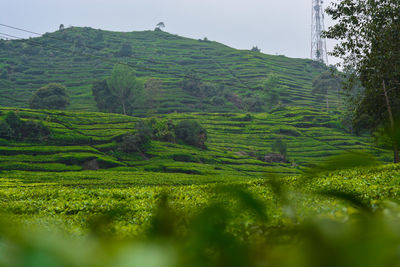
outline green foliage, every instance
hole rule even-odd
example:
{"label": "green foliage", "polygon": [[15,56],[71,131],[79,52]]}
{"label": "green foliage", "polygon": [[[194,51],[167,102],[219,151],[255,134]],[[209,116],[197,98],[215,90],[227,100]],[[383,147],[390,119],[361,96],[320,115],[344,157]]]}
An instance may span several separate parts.
{"label": "green foliage", "polygon": [[370,1],[350,0],[332,4],[326,12],[339,22],[325,32],[326,37],[341,41],[335,48],[332,54],[343,59],[345,67],[353,71],[353,76],[359,79],[365,90],[361,92],[356,111],[356,119],[359,123],[364,117],[369,120],[360,124],[370,130],[374,130],[380,127],[388,127],[394,153],[394,161],[399,163],[399,143],[396,139],[396,125],[395,120],[400,114],[400,96],[399,83],[400,55],[398,51],[400,44],[399,34],[400,30],[400,23],[398,16],[400,9],[400,4],[398,0]]}
{"label": "green foliage", "polygon": [[123,43],[121,47],[121,48],[117,54],[117,56],[122,57],[129,57],[131,56],[133,52],[132,51],[132,45],[129,43]]}
{"label": "green foliage", "polygon": [[0,263],[17,262],[23,265],[31,265],[33,260],[43,266],[70,266],[77,262],[79,266],[108,266],[112,265],[141,266],[289,266],[297,267],[324,266],[399,266],[398,247],[400,240],[398,229],[400,208],[398,204],[399,166],[391,165],[384,167],[349,169],[302,182],[290,177],[271,177],[250,181],[216,183],[211,180],[205,185],[196,184],[196,179],[186,185],[180,184],[179,176],[161,173],[144,175],[137,172],[98,171],[81,174],[68,172],[58,173],[30,172],[7,173],[2,177],[0,191],[3,200],[0,207],[3,212],[0,229],[1,243]]}
{"label": "green foliage", "polygon": [[158,23],[157,24],[155,30],[156,31],[161,31],[162,28],[165,28],[165,23],[164,22],[160,22]]}
{"label": "green foliage", "polygon": [[188,73],[187,77],[184,78],[181,85],[183,90],[189,92],[191,95],[202,98],[206,98],[210,97],[215,96],[218,94],[219,88],[217,87],[213,84],[205,82],[202,81],[197,75]]}
{"label": "green foliage", "polygon": [[20,117],[14,112],[9,112],[5,117],[4,121],[0,121],[0,137],[10,140],[18,140],[20,141],[25,139],[34,140],[40,140],[45,137],[49,137],[50,133],[49,129],[40,122],[39,123],[32,121],[22,121]]}
{"label": "green foliage", "polygon": [[116,65],[113,70],[111,76],[107,80],[98,81],[93,84],[92,93],[95,98],[95,100],[100,111],[105,111],[127,115],[131,115],[135,107],[141,106],[141,102],[143,97],[143,83],[137,79],[134,71],[126,65]]}
{"label": "green foliage", "polygon": [[333,172],[339,170],[350,169],[358,167],[374,167],[379,165],[379,162],[371,155],[367,153],[363,152],[350,152],[352,151],[335,156],[331,157],[327,159],[323,162],[310,167],[305,171],[305,175],[310,177],[314,177],[322,173],[326,173]]}
{"label": "green foliage", "polygon": [[277,137],[271,146],[272,153],[273,152],[274,152],[278,153],[284,157],[285,159],[287,155],[287,144],[279,137],[278,139]]}
{"label": "green foliage", "polygon": [[113,96],[108,86],[107,81],[105,78],[104,80],[98,81],[95,82],[92,87],[92,94],[96,103],[98,110],[104,112],[118,113],[118,106],[117,102],[116,97]]}
{"label": "green foliage", "polygon": [[[152,114],[168,114],[175,111],[180,112],[231,112],[246,111],[247,107],[243,104],[239,107],[225,98],[225,93],[236,95],[238,99],[243,99],[253,94],[253,89],[259,85],[258,81],[273,72],[282,77],[281,83],[285,90],[284,94],[280,94],[280,102],[294,106],[308,106],[312,105],[311,79],[325,69],[306,59],[293,59],[234,49],[216,42],[203,42],[170,34],[166,32],[145,31],[141,32],[115,32],[98,30],[85,27],[67,27],[62,31],[51,32],[34,41],[40,45],[31,45],[32,40],[3,41],[4,47],[0,49],[0,57],[3,59],[0,68],[8,71],[8,79],[0,79],[1,95],[10,97],[0,97],[0,106],[27,107],[32,89],[41,87],[51,82],[58,82],[66,85],[69,92],[73,92],[68,109],[83,111],[97,111],[96,104],[89,92],[94,81],[99,81],[109,76],[113,66],[122,59],[117,56],[123,44],[128,43],[134,45],[135,58],[125,56],[123,61],[134,67],[137,76],[144,80],[155,79],[163,81],[162,93],[158,96],[154,105],[135,105],[134,114],[140,116]],[[203,98],[191,95],[188,91],[182,90],[180,77],[189,71],[197,74],[203,83],[211,84],[218,89],[218,94]],[[210,101],[213,96],[219,96],[218,101]],[[220,93],[220,85],[224,85],[224,93]],[[226,103],[222,106],[220,100]],[[64,48],[59,50],[54,48]],[[332,108],[336,108],[333,103]]]}
{"label": "green foliage", "polygon": [[183,120],[176,125],[175,132],[176,138],[186,144],[199,147],[201,148],[205,148],[205,142],[207,139],[207,132],[197,121],[193,120]]}
{"label": "green foliage", "polygon": [[135,126],[135,132],[134,134],[130,134],[130,133],[124,136],[123,135],[122,141],[119,147],[122,151],[127,153],[136,152],[144,152],[149,144],[151,140],[152,136],[152,130],[150,126],[146,123],[142,121],[138,121]]}
{"label": "green foliage", "polygon": [[261,48],[260,50],[257,46],[253,46],[250,51],[255,52],[261,52]]}
{"label": "green foliage", "polygon": [[172,120],[164,119],[158,119],[152,118],[147,122],[152,131],[152,137],[156,140],[168,142],[172,142],[172,143],[176,141],[175,130],[175,126]]}
{"label": "green foliage", "polygon": [[[109,113],[74,112],[68,111],[42,111],[22,109],[16,112],[22,121],[42,122],[45,127],[51,131],[51,136],[44,135],[41,139],[25,138],[24,142],[3,138],[0,149],[0,164],[7,165],[11,162],[29,163],[30,169],[42,162],[65,163],[59,160],[61,154],[68,156],[78,169],[82,169],[80,153],[88,153],[93,158],[105,157],[110,161],[118,161],[125,171],[150,170],[197,174],[200,180],[208,179],[223,180],[228,176],[233,179],[246,175],[257,177],[270,173],[299,174],[301,168],[312,163],[319,163],[327,156],[337,155],[346,150],[368,150],[381,160],[387,161],[391,155],[390,151],[385,150],[385,146],[373,147],[371,138],[367,136],[357,137],[344,133],[336,122],[338,118],[331,114],[310,109],[282,107],[267,113],[248,114],[240,113],[196,113],[184,114],[174,113],[149,119],[143,119],[143,123],[149,128],[147,135],[152,139],[139,153],[135,147],[135,153],[124,153],[119,149],[122,137],[128,134],[135,135],[139,119],[135,117]],[[175,125],[182,121],[196,119],[207,131],[207,151],[188,146],[175,135]],[[264,162],[264,153],[271,150],[271,146],[277,137],[281,137],[289,148],[291,164],[285,162]],[[195,160],[188,163],[176,161],[173,155],[190,154]],[[16,109],[0,108],[3,119],[8,112]],[[34,144],[39,140],[42,144]]]}
{"label": "green foliage", "polygon": [[30,108],[37,109],[65,109],[69,104],[69,97],[66,91],[66,87],[60,84],[56,83],[51,83],[36,91],[33,95],[30,101]]}

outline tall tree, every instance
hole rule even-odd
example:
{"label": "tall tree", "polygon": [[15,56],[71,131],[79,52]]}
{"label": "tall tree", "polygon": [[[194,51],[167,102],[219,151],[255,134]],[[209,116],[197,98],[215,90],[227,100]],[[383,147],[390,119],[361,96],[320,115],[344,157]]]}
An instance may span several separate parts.
{"label": "tall tree", "polygon": [[114,67],[111,76],[107,81],[108,88],[110,93],[114,96],[118,103],[122,114],[126,115],[131,114],[133,106],[141,100],[143,96],[143,83],[137,79],[136,80],[136,75],[134,70],[127,66],[118,64]]}
{"label": "tall tree", "polygon": [[106,79],[100,81],[96,81],[93,85],[92,89],[92,93],[97,104],[98,109],[104,112],[119,113],[127,115],[131,115],[134,107],[139,105],[143,97],[143,83],[139,80],[136,79],[135,72],[127,66],[123,65],[116,65],[113,70],[111,76]]}
{"label": "tall tree", "polygon": [[395,118],[400,118],[400,0],[342,0],[341,2],[332,4],[326,11],[337,23],[325,32],[326,37],[340,41],[331,54],[343,59],[344,66],[354,70],[354,75],[358,78],[365,89],[361,95],[356,110],[356,121],[371,130],[376,130],[382,127],[386,128],[391,139],[394,155],[394,162],[399,162],[399,155],[398,148],[399,144],[398,135],[398,123]]}

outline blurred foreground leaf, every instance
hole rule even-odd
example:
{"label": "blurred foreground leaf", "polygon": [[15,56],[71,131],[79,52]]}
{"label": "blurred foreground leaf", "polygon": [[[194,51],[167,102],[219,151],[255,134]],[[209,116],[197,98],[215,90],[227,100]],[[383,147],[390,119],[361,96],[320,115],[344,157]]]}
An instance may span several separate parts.
{"label": "blurred foreground leaf", "polygon": [[330,157],[325,161],[321,163],[308,168],[304,172],[304,177],[312,178],[324,173],[331,172],[338,170],[348,169],[358,167],[369,167],[376,166],[380,164],[373,156],[367,153],[363,152],[347,152],[342,154]]}

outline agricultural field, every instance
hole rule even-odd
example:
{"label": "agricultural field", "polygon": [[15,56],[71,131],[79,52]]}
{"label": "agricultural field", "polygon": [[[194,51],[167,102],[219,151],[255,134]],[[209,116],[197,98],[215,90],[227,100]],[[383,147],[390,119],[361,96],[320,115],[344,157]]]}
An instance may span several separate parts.
{"label": "agricultural field", "polygon": [[[323,99],[313,93],[313,79],[329,69],[325,65],[309,60],[267,55],[260,52],[234,49],[207,39],[194,40],[160,31],[151,31],[122,33],[75,27],[70,27],[41,37],[22,40],[0,41],[0,266],[305,266],[399,266],[400,166],[391,163],[393,154],[385,143],[368,134],[354,135],[343,124],[345,110],[343,96],[338,90],[328,91]],[[92,93],[93,83],[110,76],[113,68],[118,63],[133,68],[139,81],[144,83],[152,79],[162,86],[150,105],[136,105],[131,116],[111,113],[100,113]],[[71,103],[67,110],[27,109],[30,97],[37,89],[51,82],[65,84]],[[215,97],[182,88],[187,77],[199,83],[197,88],[215,88]],[[190,144],[187,138],[191,129],[187,124],[202,130],[191,136],[197,139]],[[274,98],[269,94],[275,90],[279,99],[269,106],[265,102]],[[277,80],[273,88],[266,85],[268,77]],[[252,111],[257,102],[261,108]],[[186,134],[178,137],[179,129]]]}
{"label": "agricultural field", "polygon": [[[2,170],[41,171],[82,171],[86,162],[96,159],[101,169],[124,171],[139,171],[196,174],[200,181],[204,177],[212,177],[216,180],[222,176],[257,178],[268,173],[297,174],[308,165],[315,164],[327,157],[339,154],[345,151],[367,151],[384,161],[391,161],[391,155],[389,151],[374,146],[370,137],[357,137],[344,132],[335,118],[330,114],[308,109],[294,107],[277,109],[269,113],[247,114],[217,113],[176,113],[158,116],[158,121],[171,121],[175,124],[183,120],[196,119],[207,131],[206,149],[175,143],[153,140],[143,153],[124,153],[119,148],[122,136],[135,132],[135,124],[146,119],[114,114],[79,112],[34,110],[6,108],[1,108],[3,119],[10,112],[14,112],[26,121],[40,122],[50,129],[50,134],[42,140],[11,141],[2,139],[0,145],[0,166]],[[278,138],[287,145],[287,162],[264,162],[264,155],[271,153],[271,146]]]}
{"label": "agricultural field", "polygon": [[[111,266],[140,266],[145,263],[154,266],[182,266],[194,262],[201,266],[256,266],[260,265],[279,266],[321,266],[334,262],[343,266],[350,266],[354,263],[365,262],[367,266],[380,266],[388,260],[396,260],[395,249],[400,240],[397,225],[400,208],[396,203],[399,199],[399,167],[394,165],[357,168],[327,173],[317,176],[268,176],[251,180],[241,179],[233,181],[230,177],[216,181],[199,181],[196,174],[178,174],[107,171],[49,173],[43,172],[2,172],[0,192],[2,217],[0,234],[3,235],[0,260],[2,264],[18,263],[25,265],[35,262],[49,266]],[[330,253],[323,253],[328,247]],[[207,251],[212,246],[213,252]],[[377,248],[376,239],[380,242]]]}
{"label": "agricultural field", "polygon": [[[341,254],[350,253],[335,245],[339,239],[352,248],[354,235],[364,234],[367,241],[374,228],[379,227],[383,246],[372,254],[373,244],[366,242],[360,250],[374,257],[385,249],[392,252],[391,241],[398,242],[400,238],[386,221],[396,217],[400,209],[397,205],[400,167],[384,163],[390,160],[391,152],[372,145],[371,137],[365,136],[358,137],[344,132],[334,114],[304,108],[282,107],[267,113],[175,113],[147,118],[102,113],[1,108],[1,122],[13,112],[25,123],[30,122],[48,128],[49,134],[38,139],[9,140],[1,138],[0,209],[2,215],[0,235],[3,236],[0,263],[6,265],[17,262],[24,265],[36,262],[42,266],[110,266],[117,262],[116,266],[141,266],[152,262],[153,266],[183,266],[195,262],[202,266],[236,266],[253,266],[269,264],[273,266],[309,266],[316,259],[307,249],[314,251],[326,243]],[[133,153],[121,152],[120,144],[126,134],[138,131],[136,125],[149,120],[174,123],[195,118],[207,131],[208,138],[203,149],[179,142],[151,141],[144,151]],[[262,159],[263,153],[269,153],[276,137],[287,144],[287,163],[267,162]],[[346,231],[347,227],[361,228],[362,221],[352,221],[353,216],[367,216],[369,224],[363,226],[366,232]],[[310,237],[308,246],[298,246],[289,240],[300,240],[303,235]],[[86,163],[95,159],[98,164],[97,170],[88,170]],[[335,236],[323,229],[338,224]],[[317,261],[331,261],[335,256],[320,256]],[[214,252],[207,252],[210,246],[214,248]]]}
{"label": "agricultural field", "polygon": [[[71,99],[69,110],[98,111],[90,89],[94,82],[109,76],[114,65],[120,62],[127,64],[136,71],[136,76],[145,81],[151,78],[161,79],[162,87],[156,98],[157,105],[151,110],[147,107],[136,107],[135,114],[147,115],[149,112],[163,114],[174,112],[239,112],[251,108],[240,102],[247,100],[251,102],[256,99],[265,98],[267,94],[262,88],[263,79],[275,74],[279,81],[278,91],[282,104],[290,106],[325,107],[325,102],[317,101],[312,93],[312,81],[315,76],[327,70],[326,66],[307,59],[294,59],[281,56],[273,56],[261,53],[234,49],[219,43],[206,40],[195,40],[159,31],[129,32],[113,32],[77,27],[72,27],[64,30],[46,34],[41,37],[22,40],[0,41],[0,106],[27,107],[32,93],[41,87],[52,82],[60,83],[66,86]],[[180,83],[188,73],[214,85],[220,90],[219,94],[224,95],[222,105],[213,103],[212,98],[200,98],[182,90]],[[328,92],[330,109],[335,110],[341,100],[337,92]],[[119,52],[123,45],[132,46],[132,53],[122,57]]]}

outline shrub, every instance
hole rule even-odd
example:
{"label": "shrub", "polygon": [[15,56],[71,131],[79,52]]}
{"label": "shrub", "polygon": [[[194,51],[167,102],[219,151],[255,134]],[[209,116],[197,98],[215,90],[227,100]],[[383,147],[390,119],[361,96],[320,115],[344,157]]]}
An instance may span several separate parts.
{"label": "shrub", "polygon": [[9,112],[6,116],[4,121],[0,123],[0,137],[10,140],[22,140],[26,138],[31,139],[40,139],[50,134],[50,130],[41,123],[42,122],[37,123],[33,121],[22,121],[18,115],[14,112]]}
{"label": "shrub", "polygon": [[50,130],[46,127],[44,126],[42,122],[37,123],[32,121],[27,121],[23,124],[22,128],[22,132],[21,133],[24,138],[34,139],[37,138],[42,138],[42,137],[50,135]]}
{"label": "shrub", "polygon": [[180,140],[184,143],[189,145],[196,146],[201,148],[205,148],[205,142],[207,139],[207,133],[206,131],[197,121],[193,120],[185,120],[180,122],[179,122],[176,127],[175,132],[176,138]]}
{"label": "shrub", "polygon": [[120,51],[117,54],[117,56],[124,57],[130,57],[132,54],[132,47],[130,43],[124,43],[121,47]]}
{"label": "shrub", "polygon": [[185,162],[198,162],[200,161],[197,157],[192,155],[188,153],[182,153],[180,154],[176,154],[172,155],[172,157],[174,161]]}
{"label": "shrub", "polygon": [[225,99],[221,96],[213,96],[211,99],[211,103],[216,106],[221,106],[225,105]]}
{"label": "shrub", "polygon": [[23,123],[19,116],[14,112],[10,112],[6,115],[5,119],[5,123],[9,128],[9,136],[7,136],[11,139],[15,139],[17,140],[21,138],[22,136],[22,127]]}
{"label": "shrub", "polygon": [[277,137],[271,147],[272,151],[275,152],[280,153],[278,154],[282,155],[285,159],[287,155],[287,144],[279,137],[278,139]]}
{"label": "shrub", "polygon": [[13,137],[12,130],[9,126],[5,121],[1,121],[3,122],[0,122],[0,137],[3,138],[7,139],[11,139],[12,135]]}
{"label": "shrub", "polygon": [[150,142],[152,137],[152,131],[148,124],[142,121],[139,121],[135,126],[135,130],[136,130],[135,134],[131,134],[131,133],[124,136],[123,135],[122,141],[119,147],[119,149],[126,153],[137,152],[141,152],[145,151],[147,146]]}
{"label": "shrub", "polygon": [[60,84],[56,83],[51,83],[36,91],[32,97],[30,101],[30,108],[35,109],[65,109],[69,104],[69,98],[66,92],[66,87]]}
{"label": "shrub", "polygon": [[168,142],[172,142],[172,143],[176,141],[175,130],[175,126],[171,120],[162,120],[153,118],[149,120],[148,125],[151,128],[152,132],[152,137],[156,140]]}

